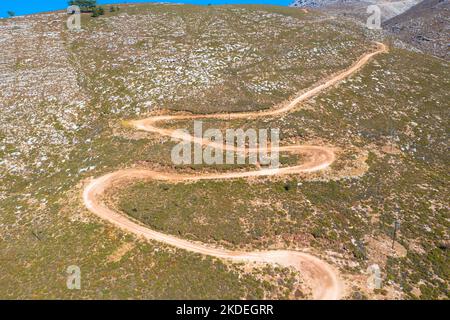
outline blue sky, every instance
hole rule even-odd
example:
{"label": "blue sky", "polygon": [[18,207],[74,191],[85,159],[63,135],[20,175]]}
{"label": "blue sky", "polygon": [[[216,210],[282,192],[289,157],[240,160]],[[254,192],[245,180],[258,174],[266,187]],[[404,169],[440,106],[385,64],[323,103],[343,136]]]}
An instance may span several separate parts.
{"label": "blue sky", "polygon": [[[68,0],[0,0],[0,17],[7,17],[7,11],[12,11],[19,15],[55,10],[63,9],[67,7]],[[208,3],[215,4],[248,4],[250,3],[261,4],[288,5],[293,1],[289,0],[172,0],[174,1],[166,0],[164,2],[188,3],[192,4],[207,5]],[[134,0],[130,1],[120,0],[98,0],[97,3],[102,4],[144,2],[155,2],[153,1],[144,1]]]}

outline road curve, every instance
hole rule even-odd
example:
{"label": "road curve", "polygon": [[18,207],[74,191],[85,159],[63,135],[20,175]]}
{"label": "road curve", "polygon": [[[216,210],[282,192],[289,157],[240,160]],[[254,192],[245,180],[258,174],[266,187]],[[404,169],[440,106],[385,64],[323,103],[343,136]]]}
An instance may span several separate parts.
{"label": "road curve", "polygon": [[[298,251],[286,250],[255,251],[251,252],[226,250],[208,245],[183,239],[170,235],[155,231],[127,216],[111,209],[102,201],[105,192],[114,185],[120,185],[124,182],[142,180],[157,180],[171,182],[181,182],[240,178],[260,176],[281,175],[318,171],[327,168],[335,159],[333,149],[321,146],[293,145],[280,147],[279,152],[292,152],[305,154],[308,160],[300,165],[276,169],[264,169],[260,170],[191,175],[189,174],[160,172],[147,169],[138,169],[134,168],[119,170],[91,180],[83,190],[83,201],[85,205],[92,213],[127,232],[152,240],[158,241],[182,249],[197,253],[238,262],[252,262],[276,264],[285,267],[293,267],[302,274],[311,288],[314,299],[340,299],[344,293],[344,285],[336,269],[324,261],[310,254]],[[265,111],[224,114],[192,115],[172,115],[157,116],[130,122],[137,129],[142,130],[214,147],[221,149],[237,148],[208,141],[169,129],[160,128],[156,124],[160,122],[178,120],[184,120],[205,118],[222,120],[276,116],[291,111],[299,104],[341,81],[359,70],[374,56],[387,51],[387,47],[381,43],[377,43],[377,49],[362,56],[355,64],[325,81],[300,94],[292,100],[282,106]]]}

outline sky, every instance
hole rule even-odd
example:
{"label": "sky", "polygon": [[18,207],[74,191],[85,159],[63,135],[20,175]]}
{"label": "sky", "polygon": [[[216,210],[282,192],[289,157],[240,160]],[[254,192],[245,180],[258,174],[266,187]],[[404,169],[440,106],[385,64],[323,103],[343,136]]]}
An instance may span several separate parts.
{"label": "sky", "polygon": [[[55,10],[59,10],[67,8],[68,0],[0,0],[0,17],[7,17],[7,11],[13,11],[17,15],[22,15]],[[290,4],[293,0],[164,0],[159,2],[164,2],[185,3],[202,5],[213,4],[269,4],[285,6]],[[123,0],[97,0],[98,4],[128,3],[147,2],[156,2],[154,1],[145,1],[133,0],[129,1]]]}

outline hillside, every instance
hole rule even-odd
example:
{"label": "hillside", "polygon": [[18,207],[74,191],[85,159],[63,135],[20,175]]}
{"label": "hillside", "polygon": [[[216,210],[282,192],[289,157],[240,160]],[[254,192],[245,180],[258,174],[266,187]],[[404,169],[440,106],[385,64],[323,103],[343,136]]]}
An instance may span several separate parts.
{"label": "hillside", "polygon": [[450,29],[449,31],[450,21],[450,4],[448,0],[425,0],[404,13],[389,20],[384,23],[383,27],[393,34],[394,36],[411,45],[425,52],[430,53],[439,57],[449,60],[450,56],[448,52]]}
{"label": "hillside", "polygon": [[422,0],[399,0],[401,1],[369,0],[366,1],[362,0],[295,0],[290,6],[294,7],[317,8],[331,13],[344,15],[353,17],[364,23],[369,15],[367,12],[367,8],[372,5],[377,5],[380,9],[382,21],[386,21],[396,16],[401,14],[420,2]]}
{"label": "hillside", "polygon": [[[380,50],[360,25],[312,10],[266,6],[204,6],[148,4],[123,6],[98,18],[82,15],[82,32],[67,31],[65,13],[57,12],[0,20],[0,261],[0,299],[305,299],[315,297],[314,288],[321,279],[288,264],[228,260],[215,252],[289,251],[335,276],[344,284],[338,298],[353,299],[449,299],[449,249],[441,244],[449,239],[448,111],[450,63],[425,54],[414,53],[387,45],[388,51]],[[304,169],[273,176],[235,176],[256,169],[251,165],[174,164],[170,154],[176,142],[163,132],[181,128],[192,129],[194,117],[205,117],[204,128],[280,128],[280,146],[302,146],[307,152],[285,152],[280,155],[281,167],[299,166]],[[94,192],[95,204],[89,202],[89,188],[107,175],[133,171],[135,175]],[[82,271],[81,290],[67,290],[67,266],[78,265]],[[384,285],[379,289],[369,288],[367,267],[379,264]],[[167,121],[136,130],[136,121],[164,115]],[[332,161],[310,173],[301,163],[324,163],[323,150],[330,150]],[[98,214],[98,205],[130,228],[121,228],[107,215]],[[184,179],[141,179],[150,172]],[[402,222],[392,249],[393,222]],[[291,103],[308,91],[315,94]],[[193,243],[202,250],[185,250]],[[289,105],[287,113],[274,112]],[[263,116],[229,116],[244,113]],[[192,180],[204,176],[216,179]],[[137,225],[140,233],[129,231]]]}

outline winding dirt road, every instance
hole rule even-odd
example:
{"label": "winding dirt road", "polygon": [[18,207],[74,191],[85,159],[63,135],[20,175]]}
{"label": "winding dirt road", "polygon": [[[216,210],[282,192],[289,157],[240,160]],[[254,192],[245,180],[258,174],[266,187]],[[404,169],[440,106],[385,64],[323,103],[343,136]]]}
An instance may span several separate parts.
{"label": "winding dirt road", "polygon": [[[314,299],[340,299],[344,293],[344,285],[337,270],[324,261],[312,255],[303,252],[288,250],[279,250],[247,252],[226,250],[208,245],[183,239],[170,235],[155,231],[125,215],[110,209],[102,200],[106,191],[113,186],[117,186],[129,181],[144,180],[158,180],[170,182],[229,179],[260,176],[281,175],[318,171],[327,168],[335,159],[333,149],[321,146],[293,145],[280,147],[279,152],[292,152],[305,154],[308,160],[300,165],[275,169],[266,169],[250,171],[192,175],[186,174],[161,172],[145,169],[126,169],[113,172],[92,180],[88,183],[83,192],[83,200],[86,207],[92,212],[101,218],[126,231],[150,240],[154,240],[186,250],[197,253],[238,262],[252,262],[276,264],[285,267],[293,267],[300,272],[311,288]],[[374,56],[387,51],[387,47],[381,43],[377,43],[377,49],[361,57],[355,64],[325,81],[314,86],[280,107],[265,111],[224,114],[198,115],[172,115],[156,116],[130,122],[137,129],[155,133],[165,136],[171,136],[181,140],[212,146],[219,149],[230,150],[238,150],[233,146],[223,145],[172,130],[158,127],[157,123],[176,120],[207,119],[220,119],[224,120],[263,117],[271,117],[286,113],[292,110],[301,103],[343,80],[359,70]]]}

